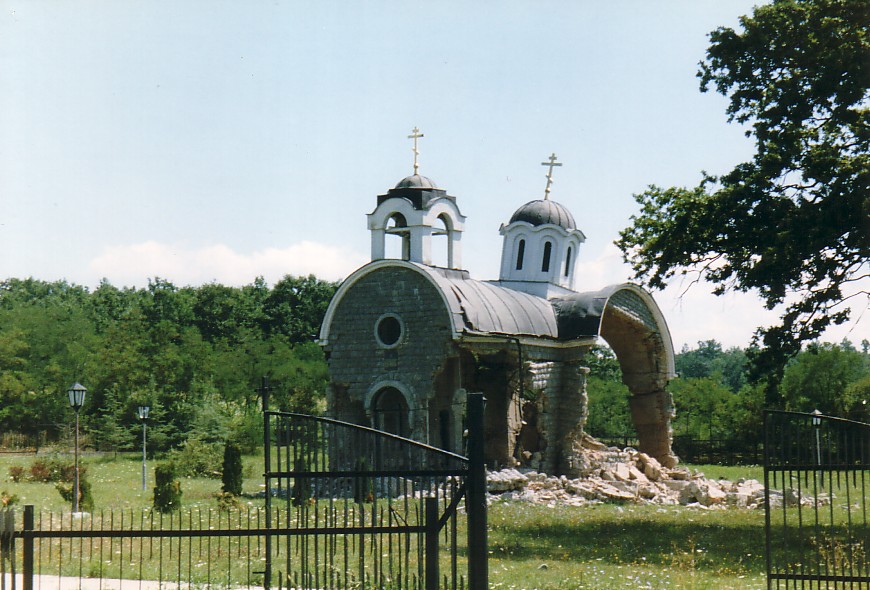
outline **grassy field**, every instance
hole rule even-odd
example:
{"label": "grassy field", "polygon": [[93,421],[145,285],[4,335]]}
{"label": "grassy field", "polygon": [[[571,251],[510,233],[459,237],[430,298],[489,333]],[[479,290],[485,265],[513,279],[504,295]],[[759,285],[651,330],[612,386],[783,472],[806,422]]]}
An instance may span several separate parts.
{"label": "grassy field", "polygon": [[[598,505],[583,507],[550,507],[494,501],[489,511],[490,588],[513,589],[552,589],[683,588],[689,589],[764,588],[764,516],[762,510],[707,510],[679,507]],[[154,463],[149,463],[148,491],[141,490],[141,456],[133,454],[116,456],[86,456],[83,460],[92,484],[96,509],[141,509],[151,506]],[[57,512],[70,510],[52,484],[13,482],[8,477],[10,465],[30,466],[33,456],[1,456],[0,461],[0,491],[18,496],[18,505],[33,504],[39,509]],[[184,508],[217,507],[215,495],[220,489],[220,479],[184,478],[181,482]],[[256,506],[263,502],[254,495],[263,489],[261,458],[245,457],[244,502]],[[744,477],[761,479],[761,468],[696,466],[709,477],[733,479]]]}

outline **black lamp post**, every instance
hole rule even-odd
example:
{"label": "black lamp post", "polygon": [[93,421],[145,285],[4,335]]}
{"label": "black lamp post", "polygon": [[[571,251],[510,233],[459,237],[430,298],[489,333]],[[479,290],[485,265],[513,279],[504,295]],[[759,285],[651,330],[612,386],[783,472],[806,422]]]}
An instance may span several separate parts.
{"label": "black lamp post", "polygon": [[75,427],[75,474],[73,502],[73,512],[78,514],[79,510],[80,478],[79,461],[79,413],[84,401],[87,390],[84,386],[77,382],[68,389],[69,402],[75,413],[76,418]]}
{"label": "black lamp post", "polygon": [[147,406],[138,406],[138,416],[142,423],[143,432],[142,437],[142,490],[146,491],[146,475],[147,471],[146,458],[146,420],[147,420],[150,408]]}
{"label": "black lamp post", "polygon": [[815,432],[816,444],[816,461],[818,469],[817,473],[819,480],[823,483],[823,473],[821,469],[821,455],[820,432],[822,421],[822,413],[816,408],[812,413],[812,424]]}

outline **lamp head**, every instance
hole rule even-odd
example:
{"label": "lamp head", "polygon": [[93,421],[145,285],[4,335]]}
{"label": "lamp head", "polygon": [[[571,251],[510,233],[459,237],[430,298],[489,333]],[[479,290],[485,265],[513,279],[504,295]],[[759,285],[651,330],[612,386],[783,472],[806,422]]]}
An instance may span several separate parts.
{"label": "lamp head", "polygon": [[76,381],[68,390],[69,401],[72,408],[77,412],[78,412],[83,405],[87,390],[84,386],[77,382]]}

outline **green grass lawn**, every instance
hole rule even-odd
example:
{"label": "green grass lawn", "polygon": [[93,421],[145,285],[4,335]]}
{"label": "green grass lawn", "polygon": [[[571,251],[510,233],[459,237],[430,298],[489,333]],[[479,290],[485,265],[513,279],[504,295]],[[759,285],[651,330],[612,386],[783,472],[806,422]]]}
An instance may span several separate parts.
{"label": "green grass lawn", "polygon": [[584,507],[556,507],[521,505],[496,502],[489,511],[491,587],[508,589],[629,588],[764,588],[764,515],[762,511],[689,509],[681,507],[595,505]]}
{"label": "green grass lawn", "polygon": [[[764,588],[764,515],[761,510],[706,510],[681,507],[594,505],[583,507],[553,507],[494,501],[489,512],[490,587],[514,590],[644,588]],[[148,490],[141,490],[141,455],[125,454],[114,456],[86,456],[82,459],[93,487],[96,510],[147,508],[151,506],[154,462],[148,462]],[[50,483],[13,483],[8,476],[10,465],[30,466],[34,456],[0,456],[0,491],[18,496],[18,505],[32,504],[42,511],[69,512],[70,507]],[[215,495],[222,485],[219,479],[181,478],[183,508],[216,508]],[[245,457],[244,502],[258,507],[263,501],[252,496],[263,489],[261,457]],[[763,478],[760,467],[691,466],[712,478]]]}

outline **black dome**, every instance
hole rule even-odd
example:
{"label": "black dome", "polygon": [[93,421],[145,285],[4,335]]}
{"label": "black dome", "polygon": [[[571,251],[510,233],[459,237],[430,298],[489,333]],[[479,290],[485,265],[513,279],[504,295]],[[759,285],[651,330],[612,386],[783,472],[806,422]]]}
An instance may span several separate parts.
{"label": "black dome", "polygon": [[403,178],[395,187],[396,189],[407,188],[428,189],[430,190],[438,188],[434,182],[427,177],[417,174],[416,174]]}
{"label": "black dome", "polygon": [[527,222],[534,226],[549,224],[557,225],[567,230],[571,230],[576,229],[576,223],[571,213],[563,206],[551,200],[536,200],[528,202],[515,211],[510,220],[510,223],[521,221]]}

